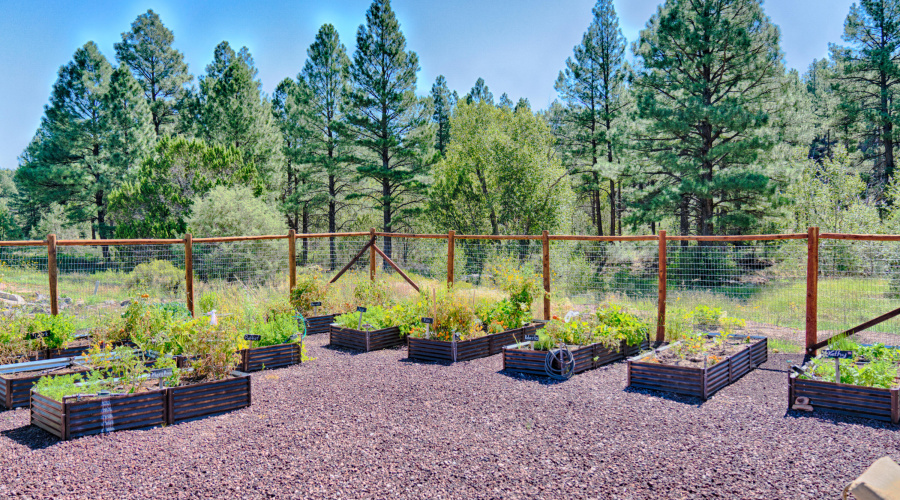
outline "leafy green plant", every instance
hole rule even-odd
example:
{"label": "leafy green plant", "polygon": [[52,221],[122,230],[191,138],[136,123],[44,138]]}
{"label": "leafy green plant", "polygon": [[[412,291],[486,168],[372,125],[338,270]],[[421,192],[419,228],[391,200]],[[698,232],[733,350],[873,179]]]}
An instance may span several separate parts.
{"label": "leafy green plant", "polygon": [[94,371],[87,374],[74,374],[54,376],[45,376],[40,378],[33,387],[33,391],[46,397],[61,402],[65,397],[88,393],[99,390],[105,387],[104,380],[101,373]]}
{"label": "leafy green plant", "polygon": [[[390,309],[386,309],[380,305],[367,308],[366,312],[362,313],[362,325],[371,325],[372,330],[377,330],[395,326],[399,326],[395,316]],[[359,312],[354,311],[335,317],[335,323],[344,328],[355,329],[359,329],[360,316]]]}
{"label": "leafy green plant", "polygon": [[132,290],[161,292],[172,293],[177,293],[183,289],[185,281],[185,271],[179,269],[169,261],[163,260],[154,260],[152,261],[140,264],[130,273],[126,281],[126,287]]}
{"label": "leafy green plant", "polygon": [[314,302],[325,302],[329,289],[327,280],[320,272],[307,272],[309,273],[298,274],[295,287],[290,294],[290,302],[293,307],[305,316],[309,316],[313,314],[314,309],[311,304]]}
{"label": "leafy green plant", "polygon": [[38,313],[31,319],[25,321],[25,326],[24,331],[26,338],[30,338],[31,334],[48,331],[48,336],[41,338],[45,346],[52,349],[65,347],[66,344],[74,338],[75,328],[71,321],[67,317],[60,315],[55,316]]}
{"label": "leafy green plant", "polygon": [[144,356],[135,353],[134,349],[125,346],[121,346],[114,349],[108,345],[102,347],[94,345],[86,355],[87,363],[95,369],[117,379],[117,385],[124,387],[124,392],[131,394],[135,392],[143,382],[144,377],[148,372]]}
{"label": "leafy green plant", "polygon": [[298,324],[292,313],[286,313],[282,312],[273,315],[264,321],[250,323],[247,333],[253,334],[262,336],[260,341],[254,341],[254,347],[268,346],[300,341]]}

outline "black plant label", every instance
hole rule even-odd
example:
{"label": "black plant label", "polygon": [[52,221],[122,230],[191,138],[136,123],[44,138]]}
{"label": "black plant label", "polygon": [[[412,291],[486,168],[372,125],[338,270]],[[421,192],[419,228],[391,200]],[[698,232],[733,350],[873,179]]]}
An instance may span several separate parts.
{"label": "black plant label", "polygon": [[159,369],[151,370],[149,377],[152,379],[157,379],[171,377],[173,374],[173,368],[165,368]]}
{"label": "black plant label", "polygon": [[253,341],[257,341],[261,340],[261,335],[257,334],[245,334],[244,336],[244,340]]}
{"label": "black plant label", "polygon": [[31,339],[44,338],[49,336],[51,332],[49,330],[45,330],[47,331],[35,332],[30,334]]}

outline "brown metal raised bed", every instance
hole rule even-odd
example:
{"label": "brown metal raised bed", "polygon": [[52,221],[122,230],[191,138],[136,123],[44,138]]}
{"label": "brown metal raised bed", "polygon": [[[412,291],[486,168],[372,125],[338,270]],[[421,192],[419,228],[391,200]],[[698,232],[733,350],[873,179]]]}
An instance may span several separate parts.
{"label": "brown metal raised bed", "polygon": [[64,440],[89,435],[110,432],[117,430],[140,429],[154,427],[166,423],[166,390],[157,390],[143,393],[107,397],[100,399],[80,401],[68,397],[63,403],[31,392],[31,424],[41,428]]}
{"label": "brown metal raised bed", "polygon": [[[599,343],[592,344],[585,346],[568,346],[575,360],[575,374],[606,365],[639,354],[642,350],[649,349],[649,343],[645,341],[638,345],[630,346],[623,341],[617,349],[611,349]],[[545,368],[547,351],[538,351],[531,349],[522,349],[506,345],[503,349],[503,369],[511,372],[522,373],[539,376],[547,376]]]}
{"label": "brown metal raised bed", "polygon": [[[752,341],[746,349],[725,358],[715,365],[705,368],[682,367],[657,363],[645,362],[641,360],[654,355],[656,351],[627,360],[627,385],[631,387],[650,389],[698,397],[705,400],[719,390],[736,381],[742,376],[768,360],[767,337],[749,336]],[[735,335],[735,339],[745,339],[747,336]],[[659,350],[671,348],[674,343]]]}
{"label": "brown metal raised bed", "polygon": [[258,371],[264,369],[270,369],[293,365],[301,362],[301,344],[297,342],[276,345],[243,349],[239,352],[242,360],[236,369],[245,372],[249,372]]}
{"label": "brown metal raised bed", "polygon": [[524,340],[525,335],[533,335],[544,324],[530,324],[523,327],[513,329],[502,332],[464,341],[448,341],[409,337],[408,342],[408,358],[430,361],[455,362],[464,361],[490,356],[501,353],[504,347]]}
{"label": "brown metal raised bed", "polygon": [[895,424],[900,423],[900,388],[894,387],[890,389],[867,387],[833,382],[810,380],[798,378],[798,373],[791,372],[789,376],[789,409],[794,405],[799,397],[809,398],[809,404],[813,410],[891,422]]}
{"label": "brown metal raised bed", "polygon": [[223,413],[250,406],[252,401],[251,390],[251,380],[249,376],[239,376],[216,381],[186,386],[167,388],[167,423],[171,425],[188,420],[192,420]]}
{"label": "brown metal raised bed", "polygon": [[[41,374],[25,377],[11,377],[7,375],[0,375],[0,405],[8,409],[28,407],[30,403],[30,396],[31,390],[34,385],[41,377],[54,375],[51,373],[42,373],[44,371],[39,371]],[[88,371],[85,367],[72,373],[82,373]]]}
{"label": "brown metal raised bed", "polygon": [[143,429],[216,415],[251,405],[251,385],[249,376],[240,376],[217,381],[127,395],[119,395],[89,400],[79,400],[67,397],[62,403],[36,393],[31,392],[31,423],[64,440],[90,435],[130,429]]}
{"label": "brown metal raised bed", "polygon": [[399,327],[391,327],[379,330],[365,331],[343,328],[333,323],[330,327],[330,345],[345,348],[367,352],[377,350],[399,346],[405,343],[405,339],[401,336]]}
{"label": "brown metal raised bed", "polygon": [[306,335],[312,335],[324,333],[329,333],[331,324],[335,321],[336,314],[329,314],[331,315],[326,315],[310,317],[305,319],[306,327]]}

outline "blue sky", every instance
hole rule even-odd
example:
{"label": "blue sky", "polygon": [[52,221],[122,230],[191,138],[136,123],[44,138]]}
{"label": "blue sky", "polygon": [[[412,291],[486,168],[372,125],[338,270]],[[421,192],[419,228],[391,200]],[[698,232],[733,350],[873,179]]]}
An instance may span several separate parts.
{"label": "blue sky", "polygon": [[[306,50],[322,23],[334,23],[350,53],[354,49],[356,28],[363,22],[370,0],[301,0],[273,2],[230,0],[119,0],[41,1],[0,0],[0,68],[0,168],[15,168],[17,158],[37,129],[59,67],[69,62],[75,50],[89,40],[95,41],[107,58],[114,62],[113,47],[137,16],[151,7],[175,34],[175,47],[184,54],[193,75],[201,74],[218,43],[226,39],[235,48],[246,45],[254,56],[265,91],[270,93],[281,79],[298,74],[306,58]],[[497,99],[505,91],[514,101],[526,96],[536,110],[544,108],[555,98],[553,83],[590,22],[594,0],[443,0],[393,0],[392,4],[407,40],[408,48],[418,53],[422,69],[419,75],[419,93],[426,94],[437,75],[444,74],[450,87],[465,94],[479,77],[483,77]],[[767,13],[781,28],[786,64],[803,72],[813,59],[827,56],[828,42],[839,42],[851,0],[770,0],[763,5]],[[630,44],[656,9],[659,0],[615,0],[621,26]]]}

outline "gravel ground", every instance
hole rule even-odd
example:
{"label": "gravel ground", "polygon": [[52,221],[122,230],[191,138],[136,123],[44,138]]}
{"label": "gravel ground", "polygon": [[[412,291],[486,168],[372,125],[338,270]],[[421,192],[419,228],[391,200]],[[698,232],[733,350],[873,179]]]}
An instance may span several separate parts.
{"label": "gravel ground", "polygon": [[848,418],[813,416],[786,411],[787,363],[799,361],[799,355],[771,354],[769,362],[706,401],[625,389],[625,365],[621,363],[580,374],[562,384],[501,374],[501,356],[448,366],[407,362],[405,349],[356,354],[326,348],[327,334],[311,338],[309,352],[318,360],[298,366],[253,374],[253,407],[225,415],[152,430],[119,432],[61,442],[28,424],[28,409],[0,412],[0,495],[33,498],[244,498],[277,497],[312,498],[701,498],[804,499],[839,498],[842,487],[884,454],[900,460],[900,434],[889,425]]}

